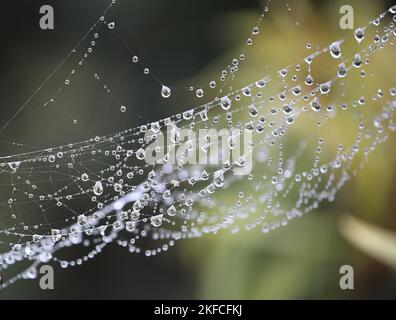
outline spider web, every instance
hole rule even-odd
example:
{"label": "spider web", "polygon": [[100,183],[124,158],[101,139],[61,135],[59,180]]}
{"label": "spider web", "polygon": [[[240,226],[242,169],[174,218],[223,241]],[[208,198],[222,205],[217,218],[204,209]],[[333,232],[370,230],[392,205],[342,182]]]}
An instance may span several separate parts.
{"label": "spider web", "polygon": [[[396,6],[391,8],[363,27],[349,32],[346,36],[275,72],[266,74],[243,85],[238,84],[238,75],[246,58],[245,49],[252,46],[263,33],[259,28],[269,12],[269,1],[248,37],[242,50],[220,74],[218,78],[198,87],[186,86],[197,101],[197,106],[184,112],[115,133],[65,145],[0,157],[1,192],[0,269],[14,274],[1,285],[3,289],[18,280],[36,278],[39,264],[54,262],[65,268],[82,264],[100,254],[107,245],[116,243],[133,253],[153,256],[167,251],[179,240],[199,238],[207,234],[259,229],[264,233],[287,225],[290,221],[316,209],[324,202],[333,202],[338,191],[362,169],[370,156],[395,130],[396,89],[392,87],[368,91],[369,83],[378,77],[374,57],[394,48]],[[107,17],[114,4],[113,0],[102,15],[34,93],[2,127],[1,132],[9,125],[72,56],[79,56],[77,64],[67,75],[62,84],[44,106],[54,104],[64,91],[72,88],[75,74],[83,72],[103,33],[109,32],[125,46],[133,63],[140,64],[144,74],[160,85],[157,93],[165,99],[175,93],[172,87],[165,85],[135,53],[117,31],[116,23]],[[62,258],[62,252],[71,247],[83,247],[86,253],[70,260]],[[317,79],[316,63],[328,67],[328,79]],[[335,131],[335,123],[345,123],[346,135]],[[154,162],[147,159],[154,153],[156,157]],[[120,103],[120,112],[128,108]],[[95,73],[94,80],[104,81]],[[220,157],[220,161],[209,161],[214,157]]]}

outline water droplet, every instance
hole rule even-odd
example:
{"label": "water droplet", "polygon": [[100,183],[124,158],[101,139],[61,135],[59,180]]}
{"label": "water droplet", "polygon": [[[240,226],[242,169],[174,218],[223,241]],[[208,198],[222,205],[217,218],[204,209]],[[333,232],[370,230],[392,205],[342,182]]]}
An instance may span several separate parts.
{"label": "water droplet", "polygon": [[122,185],[119,183],[115,183],[114,186],[114,190],[117,192],[121,192],[122,190]]}
{"label": "water droplet", "polygon": [[173,206],[170,206],[167,210],[167,214],[170,216],[175,216],[177,210],[176,210],[175,206],[171,205]]}
{"label": "water droplet", "polygon": [[344,63],[343,63],[339,65],[338,70],[338,76],[341,78],[345,77],[347,73],[347,71],[346,67]]}
{"label": "water droplet", "polygon": [[243,94],[246,96],[250,96],[251,95],[251,91],[249,87],[245,87],[243,90]]}
{"label": "water droplet", "polygon": [[109,23],[108,24],[108,28],[110,29],[114,29],[115,27],[115,22],[111,22]]}
{"label": "water droplet", "polygon": [[339,42],[335,42],[330,45],[330,53],[333,58],[337,59],[341,57],[341,53],[340,44]]}
{"label": "water droplet", "polygon": [[291,102],[290,104],[284,105],[283,108],[283,112],[286,114],[290,114],[293,110],[293,105]]}
{"label": "water droplet", "polygon": [[136,151],[136,155],[137,159],[142,160],[145,158],[145,150],[141,148]]}
{"label": "water droplet", "polygon": [[87,218],[84,214],[80,214],[82,215],[79,215],[77,219],[77,223],[82,226],[86,224],[87,220]]}
{"label": "water droplet", "polygon": [[357,68],[361,67],[363,63],[362,59],[359,53],[355,55],[353,61],[353,66]]}
{"label": "water droplet", "polygon": [[363,40],[365,36],[365,32],[363,28],[358,28],[357,30],[356,28],[355,34],[355,38],[358,42],[359,43]]}
{"label": "water droplet", "polygon": [[154,133],[158,133],[160,130],[160,125],[158,121],[156,122],[151,123],[151,129]]}
{"label": "water droplet", "polygon": [[96,195],[101,195],[103,192],[103,186],[101,181],[96,181],[93,187],[93,193]]}
{"label": "water droplet", "polygon": [[12,162],[9,162],[8,165],[13,171],[15,171],[19,168],[20,164],[20,161],[16,161]]}
{"label": "water droplet", "polygon": [[126,106],[123,105],[120,107],[120,111],[124,113],[125,111],[126,113]]}
{"label": "water droplet", "polygon": [[152,225],[155,227],[158,227],[162,225],[163,217],[163,215],[161,214],[159,215],[153,216],[150,218],[151,224]]}
{"label": "water droplet", "polygon": [[231,109],[230,108],[232,104],[232,102],[228,96],[225,96],[220,99],[220,104],[224,111],[225,110]]}
{"label": "water droplet", "polygon": [[249,107],[249,114],[253,117],[257,116],[259,112],[258,111],[257,107],[253,104],[250,106]]}
{"label": "water droplet", "polygon": [[165,190],[162,195],[162,196],[165,200],[170,198],[171,194],[170,190]]}
{"label": "water droplet", "polygon": [[126,225],[126,230],[129,232],[133,232],[135,230],[136,226],[136,221],[127,221],[125,227]]}
{"label": "water droplet", "polygon": [[256,82],[256,86],[259,88],[263,88],[265,86],[266,82],[264,80],[260,80]]}
{"label": "water droplet", "polygon": [[194,114],[194,109],[190,109],[192,110],[188,110],[184,112],[183,113],[183,119],[188,120],[192,119],[192,118]]}
{"label": "water droplet", "polygon": [[279,71],[280,76],[283,78],[285,78],[288,73],[288,69],[283,69]]}
{"label": "water droplet", "polygon": [[326,94],[330,92],[331,88],[331,86],[332,82],[330,81],[327,82],[320,85],[320,91],[322,94]]}
{"label": "water droplet", "polygon": [[37,242],[36,243],[40,241],[42,240],[40,239],[44,238],[40,235],[35,234],[32,238],[33,242]]}
{"label": "water droplet", "polygon": [[311,101],[310,105],[312,110],[317,112],[321,110],[321,105],[319,100],[317,99],[319,98],[315,98]]}
{"label": "water droplet", "polygon": [[168,87],[164,85],[163,85],[161,89],[161,94],[163,98],[169,98],[171,95],[171,89]]}
{"label": "water droplet", "polygon": [[204,94],[204,91],[200,88],[196,90],[196,95],[198,98],[202,98]]}
{"label": "water droplet", "polygon": [[12,251],[15,253],[20,253],[22,246],[21,244],[15,244],[14,246],[13,244]]}
{"label": "water droplet", "polygon": [[52,229],[51,232],[51,234],[53,242],[58,242],[61,238],[61,231],[57,229]]}
{"label": "water droplet", "polygon": [[305,83],[308,85],[312,85],[314,80],[312,76],[309,74],[306,78]]}
{"label": "water droplet", "polygon": [[297,96],[297,95],[301,94],[301,92],[302,90],[300,85],[295,87],[292,89],[293,94]]}
{"label": "water droplet", "polygon": [[216,187],[222,187],[224,184],[224,175],[222,171],[221,170],[216,172],[215,171],[213,182]]}
{"label": "water droplet", "polygon": [[201,179],[205,181],[206,180],[209,178],[209,175],[207,171],[205,170],[203,170],[201,174]]}

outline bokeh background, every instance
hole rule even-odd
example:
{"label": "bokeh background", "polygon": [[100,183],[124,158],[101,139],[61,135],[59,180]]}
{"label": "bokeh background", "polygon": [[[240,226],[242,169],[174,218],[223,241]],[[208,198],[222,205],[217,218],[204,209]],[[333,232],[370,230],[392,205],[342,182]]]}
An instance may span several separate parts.
{"label": "bokeh background", "polygon": [[[94,260],[80,267],[55,270],[55,291],[41,291],[37,281],[21,281],[0,293],[0,299],[20,298],[45,299],[75,298],[174,299],[292,299],[301,298],[320,299],[396,298],[396,259],[392,252],[396,245],[396,205],[393,198],[396,186],[394,138],[376,152],[360,175],[343,189],[334,205],[321,208],[284,228],[264,236],[258,232],[247,232],[236,235],[224,234],[180,243],[166,254],[150,258],[130,254],[117,246],[111,246]],[[185,94],[185,87],[207,81],[219,73],[241,47],[265,4],[261,1],[234,0],[196,1],[119,0],[111,14],[116,22],[117,30],[160,80],[176,89],[173,98],[165,101],[159,96],[159,84],[145,75],[140,67],[130,64],[130,54],[120,42],[107,33],[98,42],[97,52],[88,63],[92,71],[87,70],[78,75],[73,90],[66,90],[55,104],[43,109],[42,104],[61,84],[73,61],[68,62],[26,107],[6,130],[0,134],[0,154],[4,155],[36,148],[57,145],[118,131],[185,110],[187,105],[197,103]],[[108,0],[71,0],[37,1],[9,2],[2,3],[0,66],[0,123],[5,123],[63,58],[108,5]],[[255,77],[257,70],[275,70],[307,55],[307,42],[315,48],[339,38],[343,33],[338,24],[341,1],[276,1],[261,29],[262,39],[251,55],[247,57],[248,65],[240,79],[241,83]],[[355,25],[364,24],[393,4],[388,1],[347,1],[355,8]],[[44,31],[39,28],[39,7],[44,4],[53,5],[55,12],[55,30]],[[339,267],[346,264],[353,266],[355,271],[355,290],[344,291],[339,288]],[[97,72],[111,88],[118,100],[128,106],[128,113],[120,113],[117,101],[105,94],[101,85],[91,79],[93,72]],[[377,85],[391,86],[394,65],[388,64],[386,76],[378,78]],[[11,145],[6,141],[16,141],[27,145],[21,148]],[[383,63],[391,61],[389,55]]]}

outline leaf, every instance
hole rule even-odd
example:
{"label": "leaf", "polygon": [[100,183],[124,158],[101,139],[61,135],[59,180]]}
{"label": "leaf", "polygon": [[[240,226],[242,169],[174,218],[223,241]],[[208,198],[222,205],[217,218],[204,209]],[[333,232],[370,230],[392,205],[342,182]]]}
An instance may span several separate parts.
{"label": "leaf", "polygon": [[341,234],[353,245],[360,250],[384,264],[393,268],[396,269],[396,233],[391,232],[374,225],[370,224],[350,215],[347,215],[342,217],[339,224]]}

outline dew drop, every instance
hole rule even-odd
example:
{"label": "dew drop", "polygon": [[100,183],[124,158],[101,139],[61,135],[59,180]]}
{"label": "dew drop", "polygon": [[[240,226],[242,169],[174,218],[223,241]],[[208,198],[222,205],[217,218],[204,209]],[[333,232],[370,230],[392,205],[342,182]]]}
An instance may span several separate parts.
{"label": "dew drop", "polygon": [[214,174],[214,178],[213,182],[216,187],[222,187],[224,184],[224,176],[222,171],[219,171]]}
{"label": "dew drop", "polygon": [[101,181],[96,181],[93,187],[93,193],[96,195],[101,195],[103,192],[103,185]]}
{"label": "dew drop", "polygon": [[87,218],[84,214],[80,214],[82,215],[79,215],[77,219],[77,223],[82,226],[86,224],[87,220]]}
{"label": "dew drop", "polygon": [[227,110],[231,108],[232,102],[228,96],[225,96],[220,99],[220,104],[223,110]]}
{"label": "dew drop", "polygon": [[203,170],[201,174],[201,179],[203,180],[207,180],[209,177],[209,175],[207,171],[205,170]]}
{"label": "dew drop", "polygon": [[165,190],[162,195],[162,196],[165,200],[170,198],[171,194],[170,190]]}
{"label": "dew drop", "polygon": [[198,98],[202,98],[204,95],[204,91],[200,88],[196,90],[196,95]]}
{"label": "dew drop", "polygon": [[141,148],[136,151],[136,155],[137,159],[142,160],[145,158],[145,150]]}
{"label": "dew drop", "polygon": [[283,106],[283,112],[286,114],[290,114],[293,110],[293,104],[291,103],[289,104],[287,104]]}
{"label": "dew drop", "polygon": [[164,85],[163,85],[161,89],[161,94],[163,98],[169,98],[171,95],[171,89],[168,87]]}
{"label": "dew drop", "polygon": [[155,226],[153,227],[158,227],[162,225],[163,217],[163,216],[161,213],[160,215],[152,216],[150,219],[151,225]]}
{"label": "dew drop", "polygon": [[339,65],[338,70],[338,76],[341,78],[345,77],[347,73],[347,71],[346,67],[344,63],[343,63]]}
{"label": "dew drop", "polygon": [[175,216],[177,210],[176,210],[175,206],[171,205],[173,206],[170,206],[167,210],[167,214],[170,216]]}
{"label": "dew drop", "polygon": [[259,112],[258,111],[257,107],[253,104],[250,106],[249,107],[249,114],[253,117],[257,116]]}
{"label": "dew drop", "polygon": [[353,59],[353,66],[357,68],[361,67],[363,63],[362,59],[359,53],[355,55]]}
{"label": "dew drop", "polygon": [[297,96],[297,95],[301,94],[302,88],[301,90],[301,86],[297,86],[292,89],[293,94]]}
{"label": "dew drop", "polygon": [[330,53],[333,58],[337,59],[341,57],[341,53],[340,44],[339,42],[335,42],[330,45]]}
{"label": "dew drop", "polygon": [[320,85],[320,90],[321,94],[326,94],[330,92],[331,88],[331,83],[332,85],[331,81],[329,81]]}
{"label": "dew drop", "polygon": [[246,96],[250,96],[251,94],[251,89],[249,87],[245,87],[243,90],[243,94]]}
{"label": "dew drop", "polygon": [[20,164],[20,161],[16,161],[12,162],[9,162],[8,165],[13,171],[15,171],[19,168]]}
{"label": "dew drop", "polygon": [[61,231],[57,229],[52,229],[51,232],[51,234],[53,242],[58,242],[61,238]]}
{"label": "dew drop", "polygon": [[314,80],[313,81],[313,77],[309,74],[306,78],[305,83],[308,85],[312,85]]}
{"label": "dew drop", "polygon": [[118,192],[122,191],[122,185],[120,183],[116,183],[115,185],[114,183],[114,189],[117,193]]}
{"label": "dew drop", "polygon": [[315,98],[311,101],[310,105],[312,110],[317,112],[321,110],[321,105],[319,100],[317,99],[319,98]]}
{"label": "dew drop", "polygon": [[135,230],[136,226],[136,222],[134,221],[127,221],[125,227],[126,225],[126,230],[129,232],[133,232]]}
{"label": "dew drop", "polygon": [[365,32],[363,28],[358,28],[357,30],[356,28],[355,34],[355,38],[358,42],[359,43],[363,40],[365,36]]}
{"label": "dew drop", "polygon": [[259,88],[263,88],[265,86],[266,82],[264,80],[260,80],[256,82],[256,86]]}

